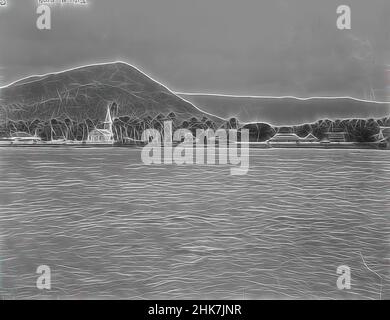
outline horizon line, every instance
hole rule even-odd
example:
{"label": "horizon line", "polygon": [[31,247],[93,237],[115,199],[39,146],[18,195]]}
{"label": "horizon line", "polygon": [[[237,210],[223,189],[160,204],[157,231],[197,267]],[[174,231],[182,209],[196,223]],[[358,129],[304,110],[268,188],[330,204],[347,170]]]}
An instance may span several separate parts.
{"label": "horizon line", "polygon": [[175,91],[174,93],[179,96],[183,95],[188,96],[215,96],[219,97],[242,98],[252,98],[257,99],[255,98],[276,99],[294,99],[304,101],[316,99],[330,100],[337,99],[348,99],[363,102],[382,104],[390,104],[390,101],[382,101],[363,99],[358,98],[350,96],[316,96],[302,97],[289,95],[283,96],[261,95],[239,95],[220,93],[213,93],[191,92],[183,92]]}

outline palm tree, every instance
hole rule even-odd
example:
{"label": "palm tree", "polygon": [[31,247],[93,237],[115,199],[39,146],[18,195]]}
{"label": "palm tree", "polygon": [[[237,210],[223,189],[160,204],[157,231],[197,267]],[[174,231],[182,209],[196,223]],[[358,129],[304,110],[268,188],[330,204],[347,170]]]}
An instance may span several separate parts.
{"label": "palm tree", "polygon": [[174,112],[170,112],[167,116],[167,118],[172,119],[172,120],[176,119],[176,114]]}
{"label": "palm tree", "polygon": [[188,128],[189,126],[189,122],[185,120],[184,120],[181,125],[181,128]]}
{"label": "palm tree", "polygon": [[237,129],[238,127],[238,119],[233,117],[229,119],[227,125],[229,130],[230,129]]}

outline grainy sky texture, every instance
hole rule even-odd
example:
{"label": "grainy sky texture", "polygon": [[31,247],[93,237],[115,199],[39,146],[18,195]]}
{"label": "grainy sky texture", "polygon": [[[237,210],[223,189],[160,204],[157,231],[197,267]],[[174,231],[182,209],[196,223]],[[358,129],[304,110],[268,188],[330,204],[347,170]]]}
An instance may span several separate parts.
{"label": "grainy sky texture", "polygon": [[[90,63],[123,60],[139,67],[144,71],[176,91],[263,95],[330,96],[350,95],[359,98],[366,98],[373,91],[377,100],[387,99],[385,68],[390,62],[390,0],[159,0],[90,0],[87,8],[52,6],[52,30],[39,31],[36,27],[37,0],[9,0],[8,8],[0,8],[0,82],[4,85],[21,77],[55,71]],[[336,8],[341,4],[350,5],[352,10],[352,30],[341,31],[336,28]]]}

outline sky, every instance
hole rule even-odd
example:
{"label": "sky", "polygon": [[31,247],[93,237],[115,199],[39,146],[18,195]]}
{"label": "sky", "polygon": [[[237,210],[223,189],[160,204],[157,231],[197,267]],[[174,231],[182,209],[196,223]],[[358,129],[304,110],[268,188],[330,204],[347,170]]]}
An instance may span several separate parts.
{"label": "sky", "polygon": [[[390,100],[387,88],[389,80],[385,73],[390,60],[390,0],[168,0],[88,0],[89,4],[85,7],[65,5],[52,5],[51,30],[37,30],[37,0],[8,0],[8,6],[0,9],[0,84],[5,85],[20,78],[33,74],[43,74],[92,63],[122,60],[134,65],[177,92],[197,92],[245,95],[292,95],[301,97],[320,96],[349,96],[379,100]],[[336,8],[342,4],[350,5],[352,14],[352,30],[338,30],[336,26]]]}

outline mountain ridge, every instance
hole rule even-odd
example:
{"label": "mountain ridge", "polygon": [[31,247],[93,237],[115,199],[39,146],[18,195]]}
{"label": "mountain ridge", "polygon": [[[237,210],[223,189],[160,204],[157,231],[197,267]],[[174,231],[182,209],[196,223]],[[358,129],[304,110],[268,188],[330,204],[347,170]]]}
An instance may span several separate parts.
{"label": "mountain ridge", "polygon": [[187,120],[191,117],[207,117],[218,122],[223,120],[215,115],[202,111],[193,104],[178,96],[172,91],[137,68],[127,63],[119,61],[82,66],[42,75],[34,75],[20,79],[0,88],[0,119],[19,120],[31,120],[36,119],[47,120],[51,118],[61,118],[68,117],[77,121],[88,118],[103,119],[107,105],[115,101],[118,106],[118,116],[123,115],[131,116],[140,118],[148,116],[154,117],[160,114],[165,115],[173,111],[180,121]]}
{"label": "mountain ridge", "polygon": [[237,117],[241,122],[248,123],[264,122],[277,126],[297,125],[307,123],[313,123],[321,119],[338,120],[356,118],[363,119],[387,117],[390,113],[390,102],[378,102],[353,98],[354,97],[314,97],[302,98],[290,96],[261,96],[231,95],[203,93],[183,93],[177,92],[176,94],[185,99],[195,104],[208,112],[216,114],[224,118]]}
{"label": "mountain ridge", "polygon": [[251,123],[262,122],[277,126],[312,123],[320,119],[378,118],[388,116],[390,112],[389,103],[363,100],[350,97],[312,97],[304,98],[294,97],[254,96],[199,93],[186,93],[174,92],[136,67],[123,61],[115,61],[86,65],[40,75],[33,75],[20,79],[0,88],[0,120],[48,120],[52,118],[62,119],[67,117],[77,121],[89,119],[103,120],[107,104],[114,102],[118,104],[117,116],[128,116],[137,118],[154,117],[161,114],[165,116],[172,111],[177,115],[179,121],[187,120],[193,117],[199,118],[206,117],[218,123],[235,116],[243,123]]}

